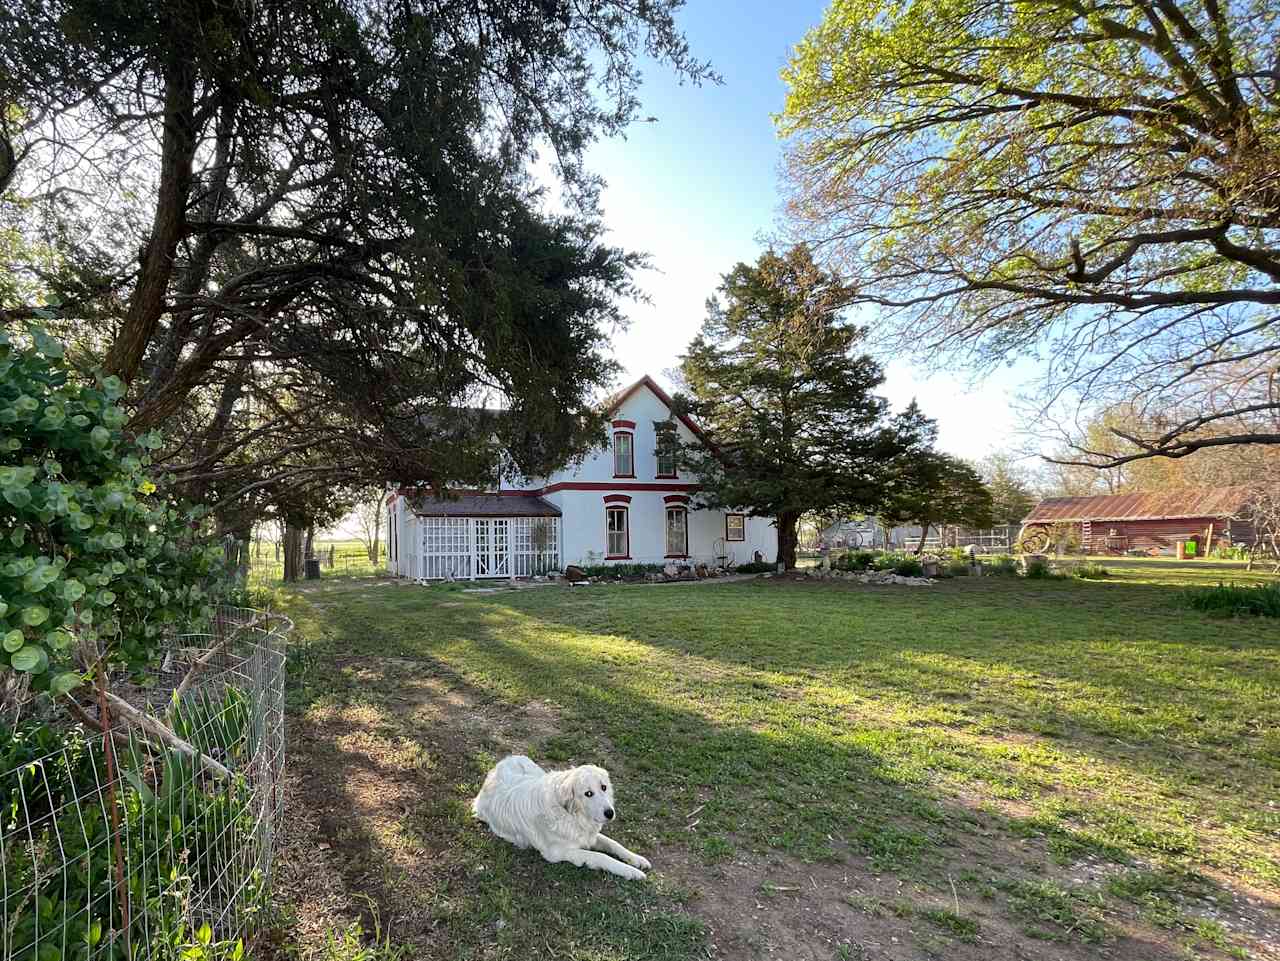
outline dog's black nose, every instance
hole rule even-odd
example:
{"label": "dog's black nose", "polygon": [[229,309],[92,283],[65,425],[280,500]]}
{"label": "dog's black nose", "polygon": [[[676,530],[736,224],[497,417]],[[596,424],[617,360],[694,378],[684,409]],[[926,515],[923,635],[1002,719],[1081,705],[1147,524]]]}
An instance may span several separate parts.
{"label": "dog's black nose", "polygon": [[607,820],[611,820],[614,816],[614,810],[611,808],[606,808],[604,811],[604,815]]}

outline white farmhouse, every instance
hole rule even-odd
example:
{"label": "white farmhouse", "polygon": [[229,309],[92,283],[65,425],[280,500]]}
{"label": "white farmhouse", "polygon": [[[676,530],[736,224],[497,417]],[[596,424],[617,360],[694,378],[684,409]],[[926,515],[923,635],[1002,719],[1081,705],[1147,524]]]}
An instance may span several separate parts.
{"label": "white farmhouse", "polygon": [[770,562],[777,557],[777,530],[771,518],[751,517],[744,511],[696,509],[697,478],[678,471],[673,461],[658,456],[654,422],[674,419],[682,442],[710,443],[694,421],[673,413],[670,397],[647,375],[608,401],[610,445],[545,478],[527,479],[514,488],[462,494],[448,500],[401,491],[388,497],[388,571],[414,579],[524,577],[573,564],[741,564],[758,554]]}

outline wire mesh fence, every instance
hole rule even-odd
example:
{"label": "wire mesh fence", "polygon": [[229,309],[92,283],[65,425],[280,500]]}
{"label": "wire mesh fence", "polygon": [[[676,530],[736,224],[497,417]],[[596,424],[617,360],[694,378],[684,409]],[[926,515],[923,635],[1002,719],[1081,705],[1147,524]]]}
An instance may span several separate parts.
{"label": "wire mesh fence", "polygon": [[0,960],[240,959],[265,910],[282,804],[285,639],[292,623],[278,615],[241,608],[222,608],[207,633],[174,636],[159,670],[143,684],[114,677],[99,701],[106,710],[81,706],[81,724],[51,716],[0,727]]}

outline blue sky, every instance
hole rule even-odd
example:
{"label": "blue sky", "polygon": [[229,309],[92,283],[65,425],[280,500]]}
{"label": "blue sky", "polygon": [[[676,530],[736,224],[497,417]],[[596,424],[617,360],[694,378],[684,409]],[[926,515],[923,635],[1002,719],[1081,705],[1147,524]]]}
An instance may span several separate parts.
{"label": "blue sky", "polygon": [[[589,153],[589,166],[609,182],[602,201],[612,244],[649,253],[654,267],[637,277],[652,303],[629,305],[630,328],[614,336],[614,352],[630,380],[648,372],[661,380],[703,321],[705,301],[735,262],[755,260],[762,248],[760,237],[775,225],[781,203],[779,168],[782,151],[770,116],[781,110],[786,90],[778,74],[794,45],[820,20],[825,4],[803,0],[723,2],[692,1],[679,18],[697,57],[710,60],[724,79],[723,86],[682,86],[669,69],[657,65],[646,71],[641,116],[655,116],[657,122],[633,124],[625,137],[596,144]],[[971,459],[1015,442],[1016,421],[1009,404],[1017,379],[1008,372],[971,387],[965,378],[926,375],[892,359],[884,392],[899,408],[916,395],[926,412],[939,421],[940,447]]]}

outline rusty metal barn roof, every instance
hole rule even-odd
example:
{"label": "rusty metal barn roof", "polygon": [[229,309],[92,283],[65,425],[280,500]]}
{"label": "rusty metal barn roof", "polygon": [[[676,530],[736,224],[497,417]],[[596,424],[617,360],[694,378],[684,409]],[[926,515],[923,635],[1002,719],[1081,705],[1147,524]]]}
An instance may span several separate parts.
{"label": "rusty metal barn roof", "polygon": [[1160,493],[1138,492],[1127,494],[1080,497],[1048,498],[1041,501],[1022,523],[1045,523],[1095,521],[1150,520],[1235,516],[1246,506],[1250,498],[1249,489],[1244,487],[1218,487],[1214,488],[1190,488]]}
{"label": "rusty metal barn roof", "polygon": [[561,510],[537,495],[485,494],[464,494],[455,498],[446,499],[429,496],[414,496],[410,498],[410,506],[419,516],[452,517],[560,517]]}

